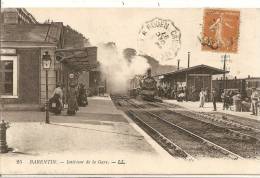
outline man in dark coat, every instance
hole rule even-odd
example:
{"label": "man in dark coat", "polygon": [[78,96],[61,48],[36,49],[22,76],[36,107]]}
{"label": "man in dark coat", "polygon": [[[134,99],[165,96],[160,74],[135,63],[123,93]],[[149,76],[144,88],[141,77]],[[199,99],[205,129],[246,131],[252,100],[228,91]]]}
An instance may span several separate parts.
{"label": "man in dark coat", "polygon": [[[214,87],[212,90],[212,99],[214,110],[212,111],[217,111],[216,103],[217,101],[217,93]],[[208,92],[208,94],[209,94],[209,93]]]}

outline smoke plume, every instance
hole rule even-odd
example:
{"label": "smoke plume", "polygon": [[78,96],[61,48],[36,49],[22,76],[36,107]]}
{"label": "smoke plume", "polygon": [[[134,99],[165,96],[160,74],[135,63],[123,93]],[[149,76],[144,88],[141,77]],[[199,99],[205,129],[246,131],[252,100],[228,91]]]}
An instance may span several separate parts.
{"label": "smoke plume", "polygon": [[149,64],[148,64],[146,59],[140,56],[135,55],[128,58],[121,52],[118,52],[117,48],[114,43],[107,43],[98,46],[98,61],[100,62],[102,75],[106,80],[107,84],[107,89],[109,93],[126,93],[129,87],[129,80],[133,78],[136,75],[143,75],[149,67]]}

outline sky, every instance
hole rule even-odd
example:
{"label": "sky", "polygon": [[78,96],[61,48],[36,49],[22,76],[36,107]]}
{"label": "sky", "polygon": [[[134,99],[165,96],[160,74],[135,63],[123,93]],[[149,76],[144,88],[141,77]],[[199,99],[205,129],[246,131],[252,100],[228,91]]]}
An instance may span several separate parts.
{"label": "sky", "polygon": [[[181,34],[180,47],[176,57],[171,60],[164,62],[164,64],[177,65],[177,59],[180,59],[180,67],[187,67],[187,53],[191,52],[190,66],[204,64],[219,68],[223,68],[223,62],[221,62],[221,57],[225,53],[204,51],[201,50],[201,45],[198,39],[202,31],[204,9],[194,9],[190,8],[180,9],[165,9],[159,8],[155,9],[141,8],[61,8],[26,8],[39,22],[43,22],[47,19],[55,21],[62,22],[66,25],[70,25],[74,29],[81,33],[87,38],[89,38],[92,45],[96,45],[102,42],[115,42],[120,49],[129,48],[139,49],[138,42],[140,37],[139,32],[144,23],[151,20],[156,17],[163,19],[170,19],[179,30]],[[239,78],[243,78],[249,75],[253,77],[260,77],[260,23],[260,9],[235,9],[240,11],[239,41],[238,48],[238,52],[234,54],[229,54],[231,60],[227,64],[230,74]]]}

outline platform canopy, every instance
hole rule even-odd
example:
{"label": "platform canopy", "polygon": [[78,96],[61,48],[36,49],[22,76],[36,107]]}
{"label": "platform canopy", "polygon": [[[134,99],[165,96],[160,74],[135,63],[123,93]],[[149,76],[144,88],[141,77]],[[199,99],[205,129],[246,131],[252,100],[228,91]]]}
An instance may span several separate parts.
{"label": "platform canopy", "polygon": [[93,46],[94,47],[75,48],[67,49],[60,49],[56,50],[55,54],[56,58],[56,61],[58,61],[63,64],[67,67],[74,70],[79,72],[82,71],[88,71],[93,69],[97,67],[98,63],[97,62],[97,47]]}
{"label": "platform canopy", "polygon": [[206,65],[202,64],[200,65],[194,66],[187,68],[182,69],[171,72],[166,73],[158,75],[158,76],[171,77],[185,76],[187,73],[190,76],[204,76],[209,75],[207,76],[216,75],[227,73],[229,73],[229,71],[224,71],[224,70],[213,67]]}

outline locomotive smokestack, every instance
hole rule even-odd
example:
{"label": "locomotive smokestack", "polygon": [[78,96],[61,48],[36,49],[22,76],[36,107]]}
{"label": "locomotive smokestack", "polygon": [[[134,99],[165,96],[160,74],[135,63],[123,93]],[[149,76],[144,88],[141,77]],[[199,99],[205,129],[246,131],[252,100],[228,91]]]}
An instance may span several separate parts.
{"label": "locomotive smokestack", "polygon": [[177,71],[178,69],[179,71],[180,59],[178,59],[177,67]]}
{"label": "locomotive smokestack", "polygon": [[188,69],[190,66],[190,52],[188,52]]}
{"label": "locomotive smokestack", "polygon": [[147,76],[149,76],[150,78],[151,74],[151,68],[148,68],[147,71]]}

